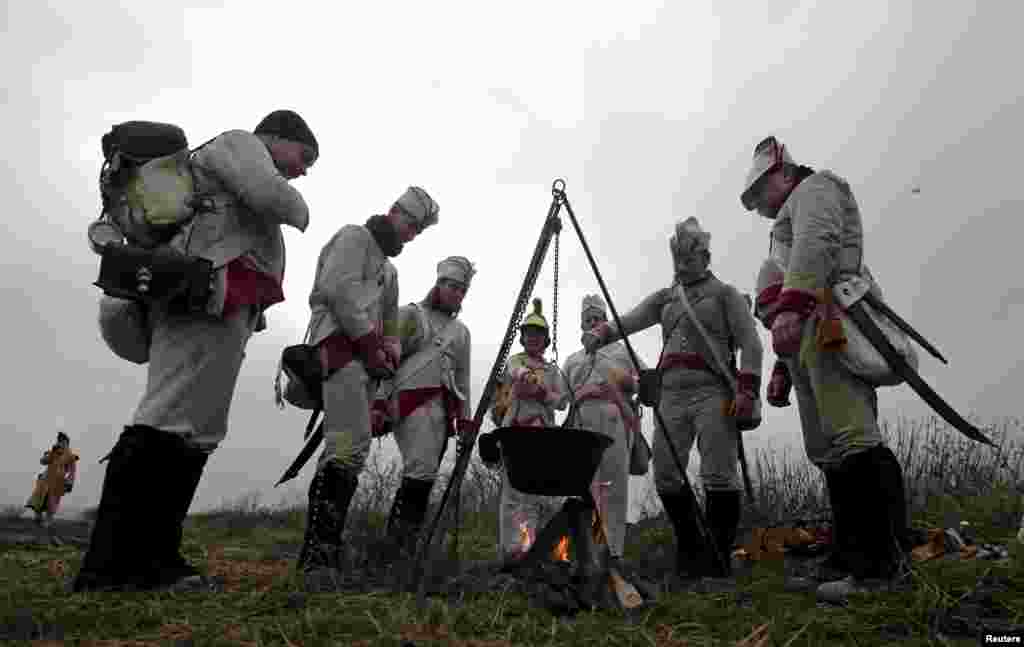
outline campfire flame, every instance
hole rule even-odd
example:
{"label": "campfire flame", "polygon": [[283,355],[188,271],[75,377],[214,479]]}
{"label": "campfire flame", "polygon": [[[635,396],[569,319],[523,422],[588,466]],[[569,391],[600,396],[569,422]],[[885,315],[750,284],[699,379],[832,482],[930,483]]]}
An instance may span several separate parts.
{"label": "campfire flame", "polygon": [[556,561],[569,562],[569,539],[567,536],[563,536],[560,540],[558,544],[553,550],[551,555],[553,560]]}

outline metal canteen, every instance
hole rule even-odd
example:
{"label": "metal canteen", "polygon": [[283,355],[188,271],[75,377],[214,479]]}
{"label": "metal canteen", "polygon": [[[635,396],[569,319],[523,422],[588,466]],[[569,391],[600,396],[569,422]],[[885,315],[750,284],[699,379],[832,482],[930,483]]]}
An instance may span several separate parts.
{"label": "metal canteen", "polygon": [[101,255],[105,246],[110,243],[123,243],[124,239],[122,232],[114,224],[104,220],[97,220],[89,225],[87,232],[90,247],[94,253]]}

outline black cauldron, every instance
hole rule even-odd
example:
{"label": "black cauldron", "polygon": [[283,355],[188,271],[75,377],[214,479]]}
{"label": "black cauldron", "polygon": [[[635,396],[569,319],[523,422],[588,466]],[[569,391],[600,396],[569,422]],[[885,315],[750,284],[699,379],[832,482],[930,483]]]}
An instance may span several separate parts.
{"label": "black cauldron", "polygon": [[493,433],[501,448],[501,453],[511,484],[515,489],[528,494],[548,496],[582,496],[587,494],[604,452],[613,443],[612,439],[602,434],[582,429],[555,427],[522,427],[512,426],[496,429]]}

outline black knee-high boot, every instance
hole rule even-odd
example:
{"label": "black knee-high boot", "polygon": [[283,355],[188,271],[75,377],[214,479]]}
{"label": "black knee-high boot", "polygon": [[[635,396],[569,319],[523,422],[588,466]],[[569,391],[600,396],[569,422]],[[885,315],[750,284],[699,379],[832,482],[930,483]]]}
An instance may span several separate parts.
{"label": "black knee-high boot", "polygon": [[353,471],[342,468],[331,462],[318,470],[310,485],[305,538],[297,563],[297,568],[302,571],[310,571],[320,568],[331,568],[340,569],[342,565],[342,535],[348,510],[358,485],[358,475]]}
{"label": "black knee-high boot", "polygon": [[849,527],[846,512],[850,506],[848,499],[850,492],[849,485],[842,470],[833,467],[824,470],[832,517],[832,550],[826,559],[819,565],[818,579],[841,579],[849,570],[849,555],[853,547],[850,541],[853,529]]}
{"label": "black knee-high boot", "polygon": [[880,575],[890,576],[896,573],[904,560],[904,553],[910,549],[908,516],[903,471],[896,456],[888,446],[880,445],[870,450],[874,454],[873,465],[880,500],[885,502],[888,531],[884,533],[884,540],[880,538],[878,547],[879,555],[887,569]]}
{"label": "black knee-high boot", "polygon": [[902,470],[891,450],[883,444],[845,458],[840,467],[850,489],[844,514],[844,521],[849,539],[848,564],[851,574],[858,578],[888,578],[896,575],[903,556],[900,546],[901,537],[906,534],[906,514]]}
{"label": "black knee-high boot", "polygon": [[155,518],[160,512],[153,504],[150,494],[162,485],[151,483],[152,465],[161,460],[162,447],[158,447],[158,439],[146,428],[127,426],[124,430],[109,455],[98,508],[87,551],[72,585],[73,592],[108,590],[141,589],[150,588],[157,578],[158,562],[150,546],[140,539],[139,531],[156,527]]}
{"label": "black knee-high boot", "polygon": [[741,493],[735,490],[707,491],[707,518],[711,533],[715,540],[716,548],[725,564],[720,564],[713,553],[706,556],[710,567],[710,574],[720,577],[727,577],[731,575],[731,561],[732,549],[736,539],[738,526],[741,515]]}
{"label": "black knee-high boot", "polygon": [[695,506],[699,505],[691,489],[685,489],[678,492],[658,492],[666,513],[673,526],[676,540],[676,570],[678,575],[685,578],[696,578],[708,574],[707,547],[701,533],[695,513]]}
{"label": "black knee-high boot", "polygon": [[188,446],[183,441],[177,444],[174,460],[170,462],[168,477],[168,487],[165,491],[167,510],[167,531],[159,538],[162,548],[160,553],[161,571],[161,585],[169,585],[185,578],[199,576],[200,572],[183,557],[180,551],[183,535],[183,525],[210,455],[204,451]]}
{"label": "black knee-high boot", "polygon": [[394,543],[397,553],[394,557],[410,556],[414,553],[420,529],[424,522],[431,492],[435,481],[408,478],[404,478],[396,494],[387,523],[387,535]]}

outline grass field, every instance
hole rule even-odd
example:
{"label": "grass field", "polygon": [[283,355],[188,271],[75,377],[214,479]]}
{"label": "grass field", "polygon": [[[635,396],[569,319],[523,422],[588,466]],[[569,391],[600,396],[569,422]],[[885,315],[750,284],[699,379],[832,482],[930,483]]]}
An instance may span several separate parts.
{"label": "grass field", "polygon": [[[185,555],[224,583],[219,593],[66,594],[66,579],[76,571],[83,551],[73,546],[0,545],[0,636],[14,637],[18,630],[52,638],[23,644],[134,645],[278,645],[311,647],[321,645],[448,645],[490,647],[513,645],[651,645],[667,647],[733,644],[766,623],[770,646],[980,644],[964,625],[982,617],[1003,624],[1024,624],[1024,548],[1014,540],[1022,513],[1020,486],[1024,461],[1020,420],[998,421],[991,432],[1001,447],[997,451],[964,442],[952,431],[933,421],[901,420],[885,426],[891,445],[904,466],[912,518],[916,527],[939,527],[954,514],[970,522],[981,541],[1009,545],[1010,560],[936,560],[915,564],[913,587],[907,591],[853,597],[847,607],[819,607],[812,592],[787,592],[782,584],[786,561],[761,561],[739,579],[737,592],[663,594],[641,613],[628,619],[618,612],[583,612],[570,619],[558,618],[521,595],[498,589],[453,600],[430,598],[426,608],[417,608],[413,595],[375,589],[353,594],[307,593],[290,569],[305,526],[302,507],[265,506],[247,496],[222,509],[188,518],[184,548]],[[774,525],[796,520],[829,517],[819,474],[804,461],[761,454],[753,458],[757,506],[745,509],[743,526]],[[461,557],[469,562],[494,558],[496,478],[484,468],[475,465],[464,487]],[[399,476],[392,466],[376,464],[366,473],[350,517],[350,543],[371,542],[379,533]],[[652,516],[630,528],[625,559],[667,572],[671,569],[672,537],[666,521]]]}

